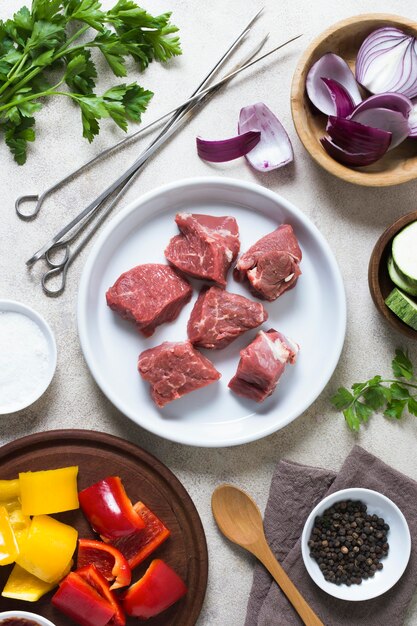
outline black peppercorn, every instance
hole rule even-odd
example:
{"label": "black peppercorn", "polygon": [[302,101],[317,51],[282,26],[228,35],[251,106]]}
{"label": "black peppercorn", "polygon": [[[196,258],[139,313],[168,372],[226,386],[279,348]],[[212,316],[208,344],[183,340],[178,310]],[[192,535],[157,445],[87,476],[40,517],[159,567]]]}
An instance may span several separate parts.
{"label": "black peppercorn", "polygon": [[338,585],[345,584],[349,587],[353,584],[361,584],[362,580],[373,577],[375,573],[383,569],[383,564],[379,561],[388,554],[389,546],[387,539],[389,525],[381,518],[374,514],[369,515],[365,504],[359,501],[352,501],[348,500],[337,503],[315,518],[314,525],[308,544],[310,556],[316,560],[323,575],[326,580]]}

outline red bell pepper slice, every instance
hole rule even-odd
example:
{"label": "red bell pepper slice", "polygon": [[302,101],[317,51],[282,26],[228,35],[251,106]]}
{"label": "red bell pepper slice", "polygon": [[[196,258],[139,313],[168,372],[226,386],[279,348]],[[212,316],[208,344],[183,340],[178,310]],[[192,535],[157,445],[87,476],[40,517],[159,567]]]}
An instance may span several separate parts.
{"label": "red bell pepper slice", "polygon": [[85,489],[79,493],[79,499],[82,510],[95,531],[99,534],[111,540],[123,536],[129,535],[136,531],[144,528],[145,524],[140,515],[134,510],[131,502],[127,496],[120,477],[108,477]]}
{"label": "red bell pepper slice", "polygon": [[115,613],[114,607],[106,600],[92,587],[75,572],[70,572],[60,584],[58,590],[52,598],[52,604],[61,611],[81,626],[107,626]]}
{"label": "red bell pepper slice", "polygon": [[109,603],[114,611],[114,614],[107,626],[125,626],[126,620],[124,612],[115,595],[109,588],[107,581],[97,568],[93,565],[90,565],[77,569],[76,573],[84,580]]}
{"label": "red bell pepper slice", "polygon": [[112,541],[111,544],[119,550],[126,558],[131,569],[133,569],[141,563],[151,554],[170,536],[170,532],[158,517],[143,503],[139,501],[134,506],[134,510],[141,516],[145,523],[145,528],[126,537],[122,537]]}
{"label": "red bell pepper slice", "polygon": [[155,559],[151,563],[149,567],[142,578],[131,586],[127,591],[123,600],[123,606],[127,614],[144,619],[154,617],[168,608],[175,603],[186,594],[187,588],[182,580],[174,570],[163,561],[159,559]]}
{"label": "red bell pepper slice", "polygon": [[99,570],[106,580],[110,582],[114,581],[113,585],[109,588],[112,590],[129,585],[131,581],[131,569],[124,555],[114,546],[100,541],[88,539],[79,539],[78,546],[77,569],[92,564]]}

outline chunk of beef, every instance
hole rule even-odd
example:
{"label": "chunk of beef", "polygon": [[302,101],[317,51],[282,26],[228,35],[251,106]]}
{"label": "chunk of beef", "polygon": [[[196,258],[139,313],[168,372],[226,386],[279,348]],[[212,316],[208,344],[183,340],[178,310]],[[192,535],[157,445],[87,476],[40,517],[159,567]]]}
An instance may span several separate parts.
{"label": "chunk of beef", "polygon": [[162,407],[174,400],[178,399],[184,395],[217,381],[221,375],[209,360],[195,349],[189,340],[184,342],[166,342],[140,353],[138,363],[138,370],[143,379],[149,382],[151,386],[151,396],[157,406]]}
{"label": "chunk of beef", "polygon": [[221,286],[225,286],[227,273],[231,265],[237,256],[240,248],[239,233],[236,220],[232,217],[217,217],[199,214],[177,213],[175,220],[182,233],[171,239],[165,251],[165,255],[169,262],[183,272],[195,278],[212,281]]}
{"label": "chunk of beef", "polygon": [[273,301],[286,291],[294,287],[301,272],[299,265],[302,255],[298,242],[290,225],[284,224],[262,238],[252,246],[239,259],[234,270],[234,276],[237,281],[242,282],[247,279],[254,294],[260,298]]}
{"label": "chunk of beef", "polygon": [[202,290],[192,310],[187,329],[190,341],[195,345],[209,349],[219,349],[224,348],[243,333],[260,325],[269,317],[262,304],[236,294],[230,293],[213,285],[211,288]]}
{"label": "chunk of beef", "polygon": [[295,364],[299,346],[274,329],[270,329],[266,332],[260,331],[254,341],[250,343],[247,347],[240,351],[240,360],[236,374],[230,381],[228,387],[238,395],[261,402],[271,395],[274,391],[287,363]]}
{"label": "chunk of beef", "polygon": [[158,325],[176,319],[184,305],[191,299],[192,289],[187,280],[179,275],[174,269],[167,265],[159,264],[144,264],[136,267],[122,274],[111,288],[105,293],[108,306],[124,318],[133,321],[140,332],[146,336],[152,335]]}

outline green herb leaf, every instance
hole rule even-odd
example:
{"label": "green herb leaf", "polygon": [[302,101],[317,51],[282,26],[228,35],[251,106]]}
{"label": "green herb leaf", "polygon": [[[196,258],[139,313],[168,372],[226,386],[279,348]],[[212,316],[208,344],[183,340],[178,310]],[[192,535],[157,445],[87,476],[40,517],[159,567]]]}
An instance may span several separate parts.
{"label": "green herb leaf", "polygon": [[32,14],[34,19],[37,20],[53,21],[57,16],[62,7],[62,0],[32,0]]}
{"label": "green herb leaf", "polygon": [[347,424],[351,430],[355,432],[359,431],[361,423],[359,419],[353,406],[353,405],[344,410],[343,409],[343,414],[347,423]]}
{"label": "green herb leaf", "polygon": [[[91,48],[99,48],[115,76],[127,76],[126,61],[130,56],[144,69],[152,59],[164,61],[181,52],[176,34],[178,30],[170,21],[171,13],[154,16],[140,7],[132,0],[120,0],[108,11],[102,11],[100,0],[32,0],[31,10],[24,6],[5,22],[0,21],[0,128],[17,161],[22,164],[26,158],[27,142],[34,139],[34,115],[41,107],[40,98],[51,95],[68,96],[80,106],[84,136],[90,141],[99,133],[99,119],[109,117],[126,132],[129,119],[139,122],[153,94],[136,83],[114,86],[101,96],[94,94],[97,71],[90,52]],[[89,26],[98,31],[91,40],[87,34]],[[58,89],[65,82],[71,91]],[[81,26],[71,22],[83,22]]]}
{"label": "green herb leaf", "polygon": [[113,72],[116,76],[121,77],[126,76],[127,72],[125,65],[125,60],[124,58],[128,53],[125,47],[115,33],[107,30],[97,36],[94,41],[99,48]]}
{"label": "green herb leaf", "polygon": [[373,409],[365,404],[359,401],[358,400],[355,404],[356,414],[357,418],[362,422],[366,423],[373,412]]}
{"label": "green herb leaf", "polygon": [[35,22],[33,28],[32,33],[25,45],[25,52],[30,52],[33,56],[36,50],[42,49],[44,48],[51,49],[55,48],[61,44],[65,37],[65,30],[62,24],[53,23],[41,20]]}
{"label": "green herb leaf", "polygon": [[408,410],[412,415],[417,416],[417,402],[414,398],[410,397],[408,400],[407,405]]}
{"label": "green herb leaf", "polygon": [[82,50],[82,51],[67,56],[67,66],[65,74],[65,80],[67,84],[74,92],[86,95],[91,94],[95,86],[95,80],[97,76],[97,70],[91,58],[91,54],[89,50]]}
{"label": "green herb leaf", "polygon": [[[363,396],[363,400],[366,405],[370,407],[375,411],[381,408],[385,403],[387,399],[384,387],[378,386],[373,385],[368,387],[364,392]],[[389,401],[391,398],[391,393],[388,399]]]}
{"label": "green herb leaf", "polygon": [[14,26],[20,31],[26,31],[27,33],[31,33],[33,26],[33,18],[31,13],[27,7],[23,6],[19,11],[14,14],[13,18]]}
{"label": "green herb leaf", "polygon": [[406,380],[410,380],[414,377],[414,373],[412,364],[408,356],[408,353],[404,353],[401,349],[397,349],[395,358],[393,359],[392,364],[393,373],[396,378],[405,378]]}
{"label": "green herb leaf", "polygon": [[131,120],[136,122],[140,122],[142,113],[144,113],[150,101],[153,96],[153,92],[146,90],[136,83],[132,83],[130,86],[129,84],[123,97],[123,103],[125,107],[126,116]]}
{"label": "green herb leaf", "polygon": [[23,118],[19,125],[5,125],[5,140],[13,155],[17,163],[22,165],[25,163],[27,155],[27,142],[31,142],[35,140],[35,132],[33,127],[35,122],[34,118]]}
{"label": "green herb leaf", "polygon": [[344,387],[340,387],[337,391],[337,393],[332,396],[331,399],[332,404],[338,409],[341,410],[345,409],[351,405],[354,400],[354,396],[352,394],[348,389]]}
{"label": "green herb leaf", "polygon": [[387,417],[391,417],[397,419],[401,419],[404,409],[407,404],[407,400],[393,400],[387,404],[387,408],[385,409],[384,414]]}
{"label": "green herb leaf", "polygon": [[394,400],[400,400],[407,399],[411,396],[410,395],[409,391],[399,383],[392,383],[390,386],[391,393],[393,401]]}
{"label": "green herb leaf", "polygon": [[101,3],[97,0],[70,0],[66,2],[66,11],[65,9],[66,16],[73,20],[82,21],[99,31],[103,30],[103,26],[105,15],[101,10]]}

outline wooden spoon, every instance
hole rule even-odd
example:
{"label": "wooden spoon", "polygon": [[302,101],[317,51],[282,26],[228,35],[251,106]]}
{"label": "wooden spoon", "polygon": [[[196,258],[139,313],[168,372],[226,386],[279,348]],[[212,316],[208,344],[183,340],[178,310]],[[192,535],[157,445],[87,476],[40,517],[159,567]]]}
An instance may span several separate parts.
{"label": "wooden spoon", "polygon": [[248,494],[232,485],[224,484],[216,488],[212,495],[212,509],[214,517],[222,533],[231,541],[249,551],[261,561],[273,577],[300,617],[307,626],[324,626],[321,621],[300,593],[276,559],[266,541],[261,514],[256,504]]}

